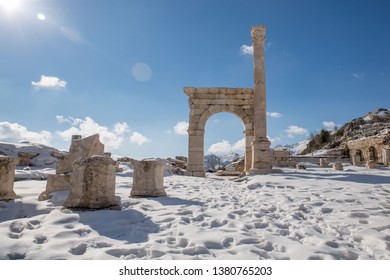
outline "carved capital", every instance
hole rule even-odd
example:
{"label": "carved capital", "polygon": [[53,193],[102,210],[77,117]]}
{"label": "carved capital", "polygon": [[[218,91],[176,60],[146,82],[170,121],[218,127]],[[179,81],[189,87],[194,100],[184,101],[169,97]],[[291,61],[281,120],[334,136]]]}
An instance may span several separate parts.
{"label": "carved capital", "polygon": [[265,43],[265,33],[266,27],[263,25],[259,25],[261,26],[253,26],[251,31],[252,41],[253,44],[259,44],[264,45]]}

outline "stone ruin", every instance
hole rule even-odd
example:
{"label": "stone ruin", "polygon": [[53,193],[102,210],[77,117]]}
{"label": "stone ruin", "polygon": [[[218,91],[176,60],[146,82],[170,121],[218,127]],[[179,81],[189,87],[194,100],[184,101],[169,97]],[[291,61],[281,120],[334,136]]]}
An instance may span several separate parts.
{"label": "stone ruin", "polygon": [[319,162],[320,167],[328,167],[329,164],[327,159],[325,158],[320,158],[320,164]]}
{"label": "stone ruin", "polygon": [[49,175],[47,180],[46,189],[39,197],[39,200],[45,200],[51,198],[50,194],[55,191],[70,189],[71,183],[71,174],[73,171],[73,167],[72,165],[74,161],[80,158],[86,158],[95,155],[104,155],[104,145],[100,142],[98,133],[89,137],[83,138],[79,135],[73,135],[71,145],[68,154],[59,158],[56,168],[56,175]]}
{"label": "stone ruin", "polygon": [[164,169],[166,164],[160,161],[152,159],[145,159],[140,161],[132,160],[133,168],[134,166],[133,179],[133,186],[131,191],[130,196],[135,197],[152,197],[165,196],[167,195],[164,189]]}
{"label": "stone ruin", "polygon": [[333,163],[333,170],[338,171],[343,171],[343,164],[339,162],[335,162],[337,163]]}
{"label": "stone ruin", "polygon": [[351,161],[354,165],[360,166],[361,162],[365,162],[367,166],[373,166],[373,164],[367,164],[370,161],[387,166],[390,166],[390,161],[389,163],[390,155],[390,136],[389,135],[385,136],[371,137],[361,139],[348,141],[346,145],[350,155]]}
{"label": "stone ruin", "polygon": [[245,136],[245,157],[244,172],[247,174],[266,174],[280,172],[280,170],[272,169],[272,155],[270,149],[270,142],[267,137],[266,124],[266,88],[264,56],[265,36],[266,26],[253,26],[251,32],[253,48],[254,76],[254,88],[204,88],[184,87],[184,91],[188,98],[190,110],[189,118],[188,139],[188,166],[186,174],[190,176],[205,177],[204,158],[204,131],[207,120],[213,115],[220,112],[229,112],[239,117],[242,121],[245,128],[244,132]]}
{"label": "stone ruin", "polygon": [[18,159],[0,155],[0,201],[3,200],[11,200],[16,198],[16,195],[13,189],[14,185],[15,171],[16,165],[17,165],[19,161]]}
{"label": "stone ruin", "polygon": [[69,195],[64,204],[64,207],[71,208],[99,209],[117,206],[115,194],[116,162],[108,156],[95,155],[88,157],[81,157],[74,161],[72,165],[73,171],[71,175],[71,182]]}

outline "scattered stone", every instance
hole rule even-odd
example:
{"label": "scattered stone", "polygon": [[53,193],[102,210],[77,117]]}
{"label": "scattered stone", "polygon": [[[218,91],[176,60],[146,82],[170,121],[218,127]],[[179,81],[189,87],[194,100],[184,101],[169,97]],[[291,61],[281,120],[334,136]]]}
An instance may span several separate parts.
{"label": "scattered stone", "polygon": [[0,200],[11,200],[16,198],[16,195],[13,189],[14,185],[15,172],[15,168],[19,160],[18,158],[13,158],[5,156],[0,155]]}
{"label": "scattered stone", "polygon": [[71,186],[69,195],[64,204],[64,207],[71,208],[98,209],[111,207],[117,205],[115,197],[115,184],[116,172],[115,161],[109,157],[100,155],[96,155],[86,158],[80,158],[72,163],[73,171],[71,175]]}
{"label": "scattered stone", "polygon": [[343,167],[342,163],[338,162],[334,163],[333,164],[333,170],[338,171],[343,171]]}
{"label": "scattered stone", "polygon": [[132,161],[134,169],[133,174],[133,186],[130,195],[133,197],[150,197],[165,196],[167,195],[164,189],[164,184],[163,186],[164,178],[164,168],[166,164],[160,161],[151,159],[145,159],[140,161],[134,160]]}

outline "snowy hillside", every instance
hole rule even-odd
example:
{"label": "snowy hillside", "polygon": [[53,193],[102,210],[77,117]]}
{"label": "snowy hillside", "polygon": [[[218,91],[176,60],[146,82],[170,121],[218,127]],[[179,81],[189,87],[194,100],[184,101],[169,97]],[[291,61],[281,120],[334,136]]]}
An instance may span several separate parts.
{"label": "snowy hillside", "polygon": [[30,160],[32,166],[43,167],[43,166],[48,167],[54,167],[58,159],[53,156],[53,153],[60,153],[57,149],[41,144],[37,144],[33,143],[25,142],[17,144],[12,143],[0,142],[0,154],[11,157],[20,157],[23,153],[27,155],[30,154],[35,157]]}
{"label": "snowy hillside", "polygon": [[15,182],[16,201],[0,201],[0,259],[219,259],[390,259],[390,168],[373,169],[344,165],[345,170],[340,172],[333,171],[329,168],[308,167],[306,171],[283,168],[284,173],[271,175],[248,176],[236,179],[215,177],[199,178],[173,175],[163,178],[167,197],[149,198],[129,198],[133,180],[131,165],[121,164],[125,171],[116,175],[116,195],[122,210],[79,211],[64,209],[62,205],[67,196],[68,191],[58,191],[49,201],[38,201],[38,196],[45,188],[46,182],[29,180]]}

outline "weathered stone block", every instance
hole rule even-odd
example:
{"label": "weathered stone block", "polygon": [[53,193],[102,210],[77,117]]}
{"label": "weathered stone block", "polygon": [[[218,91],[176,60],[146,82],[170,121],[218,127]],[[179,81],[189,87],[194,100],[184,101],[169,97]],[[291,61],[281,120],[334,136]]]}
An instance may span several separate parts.
{"label": "weathered stone block", "polygon": [[130,195],[136,197],[150,197],[165,196],[167,195],[164,189],[163,180],[164,182],[164,169],[166,164],[157,160],[149,159],[143,159],[145,160],[138,161],[134,160],[133,163],[134,170],[133,175],[133,186]]}
{"label": "weathered stone block", "polygon": [[390,166],[390,149],[384,149],[382,150],[383,164],[386,166]]}
{"label": "weathered stone block", "polygon": [[68,198],[64,203],[64,207],[73,208],[98,209],[106,208],[116,206],[115,191],[116,165],[115,161],[108,157],[99,155],[78,159],[72,164],[73,168],[73,172],[71,175],[71,186]]}
{"label": "weathered stone block", "polygon": [[16,198],[16,195],[13,189],[14,185],[15,172],[15,168],[19,161],[18,159],[0,155],[0,200],[11,200]]}
{"label": "weathered stone block", "polygon": [[296,169],[299,170],[306,170],[306,168],[303,164],[299,163],[297,164],[296,165]]}
{"label": "weathered stone block", "polygon": [[61,174],[49,175],[47,179],[46,188],[46,190],[39,195],[38,199],[39,201],[46,200],[50,198],[51,198],[51,193],[57,191],[70,189],[71,184],[70,177],[70,173],[66,174]]}
{"label": "weathered stone block", "polygon": [[333,164],[333,170],[337,171],[341,171],[343,170],[343,166],[342,163],[338,162],[334,163]]}

